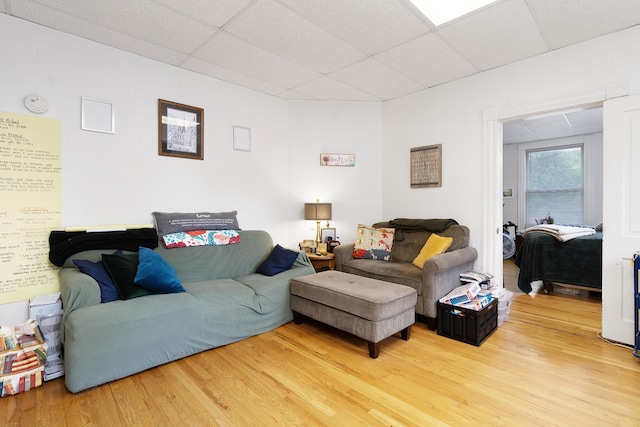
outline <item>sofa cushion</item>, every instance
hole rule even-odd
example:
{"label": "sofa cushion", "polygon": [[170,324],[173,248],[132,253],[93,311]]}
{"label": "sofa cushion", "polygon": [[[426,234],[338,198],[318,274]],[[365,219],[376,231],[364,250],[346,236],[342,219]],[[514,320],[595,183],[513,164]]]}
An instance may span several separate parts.
{"label": "sofa cushion", "polygon": [[106,269],[115,285],[121,298],[125,300],[153,294],[151,291],[139,286],[134,283],[134,279],[136,275],[138,264],[138,253],[131,254],[102,254],[102,259]]}
{"label": "sofa cushion", "polygon": [[[101,299],[101,303],[105,303],[121,299],[115,285],[104,266],[103,261],[94,262],[89,260],[77,259],[73,259],[73,262],[81,272],[90,276],[97,282],[100,288]],[[117,253],[121,253],[119,250]]]}
{"label": "sofa cushion", "polygon": [[169,264],[159,255],[151,249],[140,247],[138,254],[139,260],[134,280],[135,284],[152,291],[156,293],[173,293],[186,292],[176,274],[175,269]]}
{"label": "sofa cushion", "polygon": [[299,253],[282,247],[277,243],[265,261],[260,264],[256,270],[256,272],[267,276],[273,276],[290,268],[296,260]]}
{"label": "sofa cushion", "polygon": [[416,289],[419,297],[423,292],[422,285],[422,275],[423,271],[410,263],[391,261],[382,263],[375,260],[365,259],[352,259],[342,264],[342,271],[344,272],[408,286]]}
{"label": "sofa cushion", "polygon": [[395,231],[393,228],[377,228],[369,227],[359,223],[356,234],[356,239],[353,252],[353,258],[385,260],[390,260]]}
{"label": "sofa cushion", "polygon": [[413,264],[418,267],[422,269],[426,260],[434,256],[444,253],[451,245],[453,238],[449,237],[442,237],[434,233],[427,239],[427,240],[417,257],[413,260]]}

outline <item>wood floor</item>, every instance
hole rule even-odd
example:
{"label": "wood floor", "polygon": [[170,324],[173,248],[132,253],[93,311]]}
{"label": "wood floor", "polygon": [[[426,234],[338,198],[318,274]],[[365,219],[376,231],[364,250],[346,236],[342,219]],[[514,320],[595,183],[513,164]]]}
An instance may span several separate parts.
{"label": "wood floor", "polygon": [[594,299],[542,294],[532,295],[515,294],[509,319],[481,346],[477,347],[439,336],[422,324],[414,325],[409,342],[393,336],[383,342],[378,360],[369,358],[366,342],[311,320],[297,326],[292,322],[271,332],[186,358],[121,380],[76,394],[71,394],[65,389],[63,379],[54,380],[24,394],[0,399],[0,425],[21,426],[214,426],[463,426],[467,425],[530,426],[640,426],[640,359],[634,357],[631,350],[607,343],[599,338],[601,302]]}

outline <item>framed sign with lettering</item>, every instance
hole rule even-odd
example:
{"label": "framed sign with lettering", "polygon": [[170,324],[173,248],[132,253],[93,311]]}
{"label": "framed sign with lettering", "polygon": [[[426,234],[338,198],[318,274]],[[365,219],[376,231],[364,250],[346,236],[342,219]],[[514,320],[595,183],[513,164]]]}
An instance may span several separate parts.
{"label": "framed sign with lettering", "polygon": [[442,144],[410,148],[411,175],[410,182],[411,188],[437,187],[442,187]]}

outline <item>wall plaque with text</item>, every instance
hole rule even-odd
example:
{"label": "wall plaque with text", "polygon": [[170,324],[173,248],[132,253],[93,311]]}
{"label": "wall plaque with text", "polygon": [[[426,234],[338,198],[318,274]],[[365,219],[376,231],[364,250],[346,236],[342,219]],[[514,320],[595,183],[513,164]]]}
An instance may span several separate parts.
{"label": "wall plaque with text", "polygon": [[410,152],[411,170],[411,188],[438,187],[442,187],[442,144],[411,148]]}

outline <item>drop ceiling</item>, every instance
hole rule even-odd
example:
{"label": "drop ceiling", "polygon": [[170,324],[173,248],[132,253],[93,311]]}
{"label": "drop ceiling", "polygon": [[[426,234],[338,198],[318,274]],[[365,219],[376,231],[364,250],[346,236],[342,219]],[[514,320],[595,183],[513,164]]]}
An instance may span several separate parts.
{"label": "drop ceiling", "polygon": [[439,27],[433,25],[405,0],[4,0],[0,0],[0,12],[5,14],[284,99],[342,100],[355,101],[386,101],[507,64],[640,24],[640,6],[637,0],[501,0]]}
{"label": "drop ceiling", "polygon": [[503,124],[503,144],[510,144],[552,139],[591,134],[603,132],[603,114],[602,107],[595,107],[591,108],[578,109],[527,118],[508,123]]}

